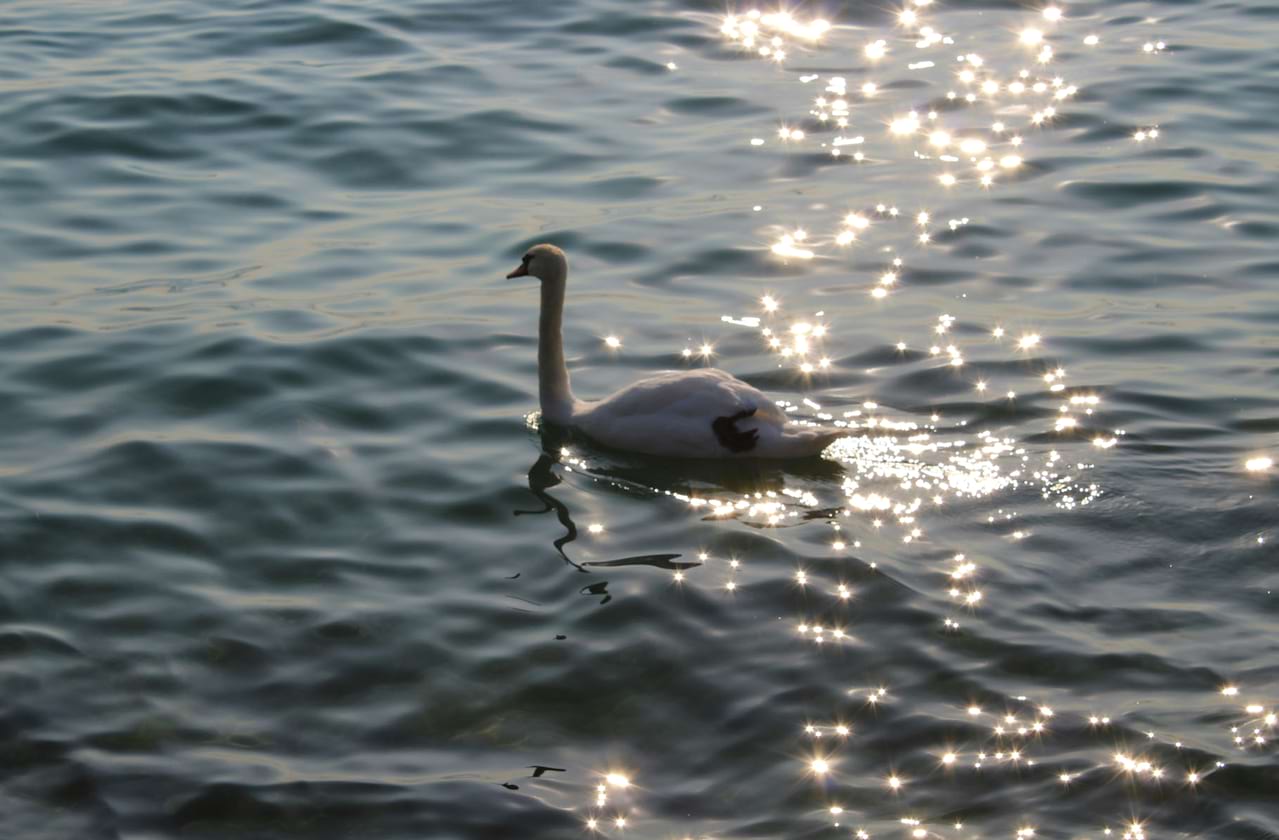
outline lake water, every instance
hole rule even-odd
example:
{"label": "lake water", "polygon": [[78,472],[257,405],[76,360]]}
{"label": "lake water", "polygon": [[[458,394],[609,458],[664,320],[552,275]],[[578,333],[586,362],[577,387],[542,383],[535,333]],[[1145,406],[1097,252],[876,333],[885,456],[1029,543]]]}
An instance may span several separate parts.
{"label": "lake water", "polygon": [[[915,7],[831,1],[797,8],[790,22],[712,0],[512,2],[8,0],[0,16],[0,835],[15,838],[584,838],[1263,838],[1279,836],[1279,534],[1274,459],[1279,459],[1279,4],[1260,2],[1066,3],[1060,21],[1033,2],[937,2]],[[562,245],[572,261],[565,337],[577,395],[593,398],[650,371],[716,364],[785,401],[797,418],[858,427],[821,462],[726,466],[636,459],[537,431],[536,284],[502,277],[540,240]]]}

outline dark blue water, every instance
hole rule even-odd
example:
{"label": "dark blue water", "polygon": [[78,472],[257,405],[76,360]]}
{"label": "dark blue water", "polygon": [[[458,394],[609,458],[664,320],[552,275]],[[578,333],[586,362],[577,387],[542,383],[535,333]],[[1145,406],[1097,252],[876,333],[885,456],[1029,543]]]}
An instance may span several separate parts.
{"label": "dark blue water", "polygon": [[[11,838],[747,838],[1259,838],[1279,836],[1279,631],[1275,469],[1256,459],[1279,458],[1279,110],[1279,6],[1264,2],[1068,3],[1059,22],[1014,2],[926,4],[912,29],[890,4],[827,3],[794,10],[833,25],[814,41],[712,2],[26,2],[0,5],[0,837]],[[577,394],[591,398],[650,371],[715,363],[790,403],[796,417],[854,424],[864,433],[816,463],[722,467],[626,457],[537,431],[536,287],[500,278],[539,240],[565,247],[572,263],[565,337]],[[1027,26],[1041,30],[1052,56],[1018,39]]]}

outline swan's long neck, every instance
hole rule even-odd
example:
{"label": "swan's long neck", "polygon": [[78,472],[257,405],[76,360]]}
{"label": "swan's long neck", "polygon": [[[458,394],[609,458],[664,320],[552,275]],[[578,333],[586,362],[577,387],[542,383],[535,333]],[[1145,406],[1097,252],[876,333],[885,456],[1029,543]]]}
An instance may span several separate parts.
{"label": "swan's long neck", "polygon": [[543,418],[554,423],[565,424],[571,420],[574,402],[563,350],[562,321],[566,282],[566,276],[544,278],[541,287],[541,304],[539,324],[538,362],[539,394]]}

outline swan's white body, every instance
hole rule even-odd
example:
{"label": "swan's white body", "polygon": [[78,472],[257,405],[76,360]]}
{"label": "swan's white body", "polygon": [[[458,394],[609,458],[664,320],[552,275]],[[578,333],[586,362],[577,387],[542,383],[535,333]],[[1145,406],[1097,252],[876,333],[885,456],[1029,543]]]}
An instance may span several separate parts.
{"label": "swan's white body", "polygon": [[789,422],[782,410],[761,391],[723,371],[712,369],[667,372],[644,378],[597,402],[580,402],[572,396],[562,343],[562,316],[568,264],[563,252],[551,245],[538,245],[528,251],[521,265],[507,277],[536,276],[543,282],[539,326],[539,392],[543,420],[577,429],[603,445],[649,455],[689,458],[797,458],[818,455],[835,440],[851,433],[845,430],[804,426]]}
{"label": "swan's white body", "polygon": [[[847,433],[840,431],[789,424],[783,412],[761,391],[719,369],[666,372],[640,380],[595,403],[576,403],[569,423],[600,443],[644,454],[697,458],[751,457],[794,458],[820,454],[831,442]],[[749,450],[735,452],[725,446],[713,430],[714,420],[753,410],[755,414],[732,425],[743,435],[755,430],[758,436]]]}

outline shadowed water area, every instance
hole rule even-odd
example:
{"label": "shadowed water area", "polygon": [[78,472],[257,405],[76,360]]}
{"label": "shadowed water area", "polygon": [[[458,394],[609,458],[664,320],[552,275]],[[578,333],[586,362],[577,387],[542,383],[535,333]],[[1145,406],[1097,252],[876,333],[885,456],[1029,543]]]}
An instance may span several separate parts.
{"label": "shadowed water area", "polygon": [[[1068,3],[1060,21],[1013,1],[927,3],[906,23],[895,5],[833,2],[796,9],[793,26],[703,0],[518,2],[33,2],[0,4],[0,836],[18,838],[1068,838],[1279,837],[1279,634],[1276,508],[1279,449],[1279,5],[1265,2]],[[592,399],[650,371],[718,365],[783,401],[796,418],[856,429],[821,460],[792,464],[697,464],[627,456],[538,429],[535,282],[502,279],[531,243],[560,244],[571,261],[564,339],[577,395]]]}

